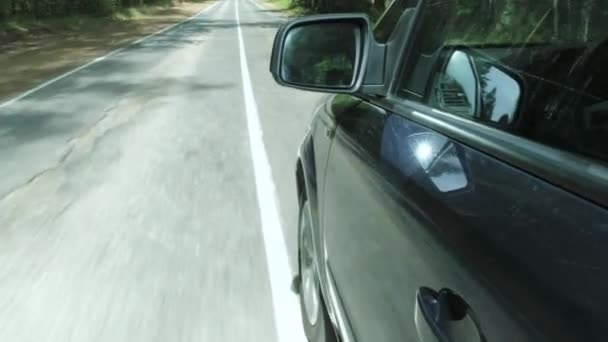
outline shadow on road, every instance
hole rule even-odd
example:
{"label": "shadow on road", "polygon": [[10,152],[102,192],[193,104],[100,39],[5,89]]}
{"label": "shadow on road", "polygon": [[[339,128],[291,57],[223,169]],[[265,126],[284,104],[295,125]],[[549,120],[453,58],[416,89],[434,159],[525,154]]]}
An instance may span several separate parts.
{"label": "shadow on road", "polygon": [[[285,10],[277,9],[259,9],[255,11],[257,12],[270,13],[285,13]],[[296,7],[291,6],[288,10],[295,8]]]}
{"label": "shadow on road", "polygon": [[[204,18],[199,18],[201,19],[196,19],[185,25],[174,31],[176,33],[185,31],[191,33],[195,33],[199,30],[203,30],[224,29],[236,28],[238,25],[235,20],[211,20]],[[241,21],[240,26],[243,28],[278,28],[282,24],[282,20],[269,20],[267,21],[252,21],[254,22]]]}
{"label": "shadow on road", "polygon": [[[69,98],[70,104],[69,111],[65,101],[68,94],[43,97],[37,96],[23,100],[18,106],[18,110],[12,114],[0,114],[0,150],[12,149],[19,145],[25,144],[55,136],[64,136],[67,141],[72,137],[72,133],[96,120],[103,112],[98,109],[95,113],[86,110],[92,108],[108,108],[108,104],[115,103],[116,99],[127,95],[134,96],[144,102],[154,99],[179,95],[187,98],[199,96],[201,92],[219,91],[235,87],[234,83],[206,83],[196,76],[188,77],[171,78],[161,77],[135,81],[127,79],[119,80],[112,80],[121,71],[117,70],[115,74],[99,74],[99,79],[83,82],[82,77],[72,77],[61,81],[61,86],[74,95]],[[41,108],[50,108],[42,111]]]}
{"label": "shadow on road", "polygon": [[71,116],[50,111],[30,111],[13,115],[4,115],[0,116],[0,150],[11,148],[18,145],[46,137],[64,134],[73,130],[78,127],[78,122]]}
{"label": "shadow on road", "polygon": [[[239,25],[233,20],[210,20],[206,18],[196,18],[187,23],[180,26],[168,32],[144,41],[129,48],[137,50],[157,50],[172,49],[187,45],[196,45],[203,44],[206,39],[206,34],[211,33],[216,30],[231,29],[235,29]],[[241,22],[241,27],[245,29],[250,28],[277,29],[283,22],[275,20],[273,21]]]}
{"label": "shadow on road", "polygon": [[[202,75],[169,78],[155,76],[154,68],[167,54],[167,50],[177,49],[181,47],[203,44],[214,30],[236,29],[238,25],[235,20],[212,20],[205,18],[196,18],[167,32],[158,35],[131,46],[67,77],[54,82],[52,87],[46,87],[8,107],[0,109],[0,151],[20,145],[51,137],[70,139],[70,132],[77,131],[79,127],[87,127],[93,123],[118,99],[128,96],[135,96],[144,101],[177,95],[195,98],[201,92],[229,89],[237,85],[232,83],[221,83],[205,81]],[[281,24],[281,20],[267,21],[241,22],[241,27],[245,30],[252,28],[277,29]]]}

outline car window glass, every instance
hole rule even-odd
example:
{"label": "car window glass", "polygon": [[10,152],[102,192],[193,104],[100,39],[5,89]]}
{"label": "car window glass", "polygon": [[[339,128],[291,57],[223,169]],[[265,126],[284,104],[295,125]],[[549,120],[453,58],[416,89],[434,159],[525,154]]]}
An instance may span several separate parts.
{"label": "car window glass", "polygon": [[448,113],[462,116],[521,136],[554,147],[608,162],[608,115],[608,69],[605,62],[608,58],[608,0],[569,1],[565,0],[544,0],[530,1],[508,0],[432,0],[425,3],[416,32],[416,37],[409,51],[409,57],[404,66],[397,92],[401,97],[420,102]]}

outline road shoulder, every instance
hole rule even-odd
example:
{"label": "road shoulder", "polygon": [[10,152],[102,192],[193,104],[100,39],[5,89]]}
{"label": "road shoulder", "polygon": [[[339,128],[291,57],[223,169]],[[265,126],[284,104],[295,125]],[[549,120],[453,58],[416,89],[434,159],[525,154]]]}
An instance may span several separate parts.
{"label": "road shoulder", "polygon": [[106,54],[111,51],[131,43],[139,39],[182,21],[200,12],[214,2],[209,0],[204,0],[200,2],[185,2],[173,7],[150,9],[135,18],[124,20],[113,18],[97,18],[92,25],[83,26],[78,29],[61,30],[56,32],[26,36],[14,41],[2,43],[2,52],[0,56],[0,68],[4,71],[3,76],[0,80],[0,103],[7,100],[44,82]]}

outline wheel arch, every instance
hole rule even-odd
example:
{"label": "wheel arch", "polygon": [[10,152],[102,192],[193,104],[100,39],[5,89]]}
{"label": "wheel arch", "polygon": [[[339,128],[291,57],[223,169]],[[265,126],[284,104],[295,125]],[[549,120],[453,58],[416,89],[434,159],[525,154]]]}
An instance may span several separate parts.
{"label": "wheel arch", "polygon": [[320,197],[323,195],[318,192],[318,180],[316,171],[317,167],[314,155],[314,150],[312,137],[307,136],[302,144],[300,148],[296,165],[296,178],[297,194],[300,208],[302,207],[304,199],[308,200],[310,205],[313,236],[313,247],[315,252],[323,302],[325,307],[328,311],[330,320],[335,332],[338,333],[338,324],[330,295],[330,291],[327,276],[327,269],[324,245],[322,223],[322,201]]}

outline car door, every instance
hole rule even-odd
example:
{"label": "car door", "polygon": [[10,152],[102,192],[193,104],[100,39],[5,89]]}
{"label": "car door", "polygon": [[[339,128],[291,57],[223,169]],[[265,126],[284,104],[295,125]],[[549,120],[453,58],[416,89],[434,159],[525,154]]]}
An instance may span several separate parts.
{"label": "car door", "polygon": [[[363,102],[336,117],[337,126],[325,174],[323,225],[323,240],[328,270],[357,341],[436,341],[495,341],[604,341],[606,332],[608,297],[603,290],[608,282],[608,244],[605,147],[588,143],[608,136],[604,125],[586,125],[590,116],[606,118],[605,99],[598,95],[607,74],[590,64],[583,70],[595,70],[591,81],[580,73],[587,95],[573,89],[563,70],[578,62],[592,42],[579,42],[578,47],[543,44],[522,45],[518,38],[498,34],[499,44],[462,44],[474,28],[490,35],[498,19],[511,12],[511,25],[523,25],[510,7],[475,6],[475,1],[426,2],[415,39],[395,80],[393,94],[383,100],[362,94]],[[518,12],[533,27],[520,35],[530,38],[545,31],[541,21],[546,9],[536,2]],[[471,7],[480,8],[490,13],[473,12]],[[452,41],[446,38],[449,32],[458,38]],[[475,17],[451,17],[469,13]]]}

